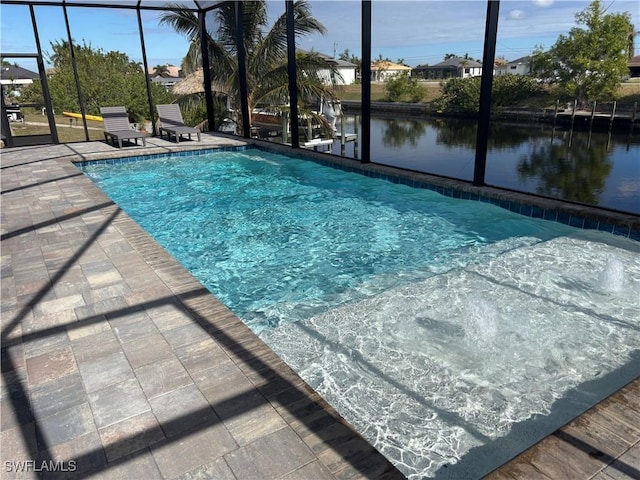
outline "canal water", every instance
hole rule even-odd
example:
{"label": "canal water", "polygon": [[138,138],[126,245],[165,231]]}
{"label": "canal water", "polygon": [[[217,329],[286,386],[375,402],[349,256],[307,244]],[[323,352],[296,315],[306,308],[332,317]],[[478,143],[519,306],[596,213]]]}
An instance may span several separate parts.
{"label": "canal water", "polygon": [[[486,183],[494,186],[593,205],[640,215],[640,135],[636,132],[602,132],[560,129],[544,124],[513,124],[493,122],[491,126],[487,156]],[[371,121],[371,162],[465,180],[472,180],[475,157],[476,125],[474,120],[454,119],[442,119],[373,117]],[[348,142],[344,152],[346,156],[360,158],[361,149],[356,150],[354,142]],[[356,130],[353,116],[345,116],[345,130],[350,133]],[[333,154],[341,155],[341,144],[334,142]]]}

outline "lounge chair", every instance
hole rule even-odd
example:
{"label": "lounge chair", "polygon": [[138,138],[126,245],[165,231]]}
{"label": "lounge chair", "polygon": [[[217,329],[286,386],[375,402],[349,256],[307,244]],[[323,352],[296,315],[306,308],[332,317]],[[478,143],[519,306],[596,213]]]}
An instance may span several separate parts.
{"label": "lounge chair", "polygon": [[143,146],[146,146],[146,135],[131,129],[126,109],[122,106],[116,107],[101,107],[100,109],[105,129],[104,136],[107,143],[111,137],[115,146],[115,140],[117,140],[119,148],[122,148],[122,141],[127,140],[134,139],[136,144],[138,144],[138,138],[142,138]]}
{"label": "lounge chair", "polygon": [[161,139],[166,131],[168,139],[171,140],[171,135],[174,135],[178,144],[182,135],[188,135],[189,139],[191,139],[191,134],[197,134],[198,141],[201,141],[201,134],[200,130],[185,125],[184,122],[179,105],[174,103],[175,104],[165,104],[157,105],[157,109],[159,117],[159,124],[160,122],[159,132]]}

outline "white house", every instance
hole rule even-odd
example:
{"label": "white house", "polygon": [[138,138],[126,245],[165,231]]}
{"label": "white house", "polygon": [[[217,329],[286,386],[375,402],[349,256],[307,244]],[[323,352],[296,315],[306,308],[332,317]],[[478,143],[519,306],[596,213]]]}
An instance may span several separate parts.
{"label": "white house", "polygon": [[350,62],[338,59],[335,59],[323,54],[317,54],[334,65],[337,72],[337,75],[332,72],[328,69],[322,69],[318,71],[318,75],[322,78],[325,85],[349,85],[354,83],[356,79],[356,72],[357,66]]}
{"label": "white house", "polygon": [[525,76],[530,74],[531,70],[531,56],[526,56],[509,62],[505,64],[500,66],[495,67],[495,75],[504,75],[508,74]]}
{"label": "white house", "polygon": [[371,81],[383,82],[398,74],[405,73],[411,74],[412,69],[410,67],[385,60],[375,61],[371,63]]}

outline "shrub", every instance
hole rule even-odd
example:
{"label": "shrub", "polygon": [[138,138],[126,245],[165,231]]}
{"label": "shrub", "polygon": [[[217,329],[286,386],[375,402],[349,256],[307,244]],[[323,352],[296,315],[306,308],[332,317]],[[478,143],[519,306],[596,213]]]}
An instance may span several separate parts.
{"label": "shrub", "polygon": [[415,103],[420,102],[426,95],[426,88],[418,83],[416,79],[410,77],[408,73],[403,73],[395,75],[386,82],[384,86],[384,90],[389,101],[397,102],[402,101],[409,101]]}
{"label": "shrub", "polygon": [[[468,78],[453,78],[448,80],[441,85],[443,95],[434,102],[437,110],[477,112],[479,108],[481,77],[470,77]],[[511,106],[530,98],[540,93],[541,89],[534,78],[516,75],[502,75],[493,77],[492,94],[492,108]]]}

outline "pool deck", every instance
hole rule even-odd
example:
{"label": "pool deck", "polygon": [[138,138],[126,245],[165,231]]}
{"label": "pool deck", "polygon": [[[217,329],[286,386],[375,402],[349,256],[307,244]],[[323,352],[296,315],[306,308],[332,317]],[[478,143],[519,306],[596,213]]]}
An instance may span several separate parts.
{"label": "pool deck", "polygon": [[[117,148],[98,142],[3,149],[0,153],[2,194],[1,211],[2,388],[1,393],[1,478],[196,479],[393,479],[405,478],[237,318],[78,170],[72,161],[246,144],[239,138],[204,134],[201,142],[184,141],[178,145],[154,137],[146,145]],[[631,383],[488,476],[492,479],[604,479],[640,478],[640,379]],[[585,215],[635,230],[640,224],[638,217],[579,207]],[[57,462],[55,472],[43,472],[42,460]],[[562,208],[562,202],[542,201],[544,208]],[[520,202],[524,195],[499,192],[500,198],[511,195]],[[20,473],[20,461],[36,461]],[[482,194],[495,195],[496,189],[479,189]],[[369,166],[384,173],[389,167]]]}

